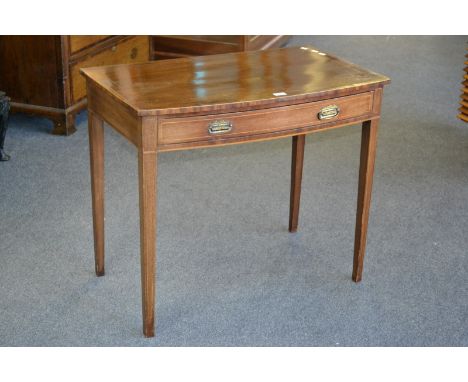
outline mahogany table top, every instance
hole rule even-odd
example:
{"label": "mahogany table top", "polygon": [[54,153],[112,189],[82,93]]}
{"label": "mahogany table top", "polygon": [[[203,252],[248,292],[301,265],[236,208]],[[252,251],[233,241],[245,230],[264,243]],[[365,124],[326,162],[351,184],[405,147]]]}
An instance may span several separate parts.
{"label": "mahogany table top", "polygon": [[125,104],[139,116],[220,110],[227,107],[273,107],[335,97],[367,91],[391,82],[388,77],[370,71],[309,46],[268,50],[156,61],[139,64],[129,64],[88,68],[82,69],[82,73],[100,87]]}

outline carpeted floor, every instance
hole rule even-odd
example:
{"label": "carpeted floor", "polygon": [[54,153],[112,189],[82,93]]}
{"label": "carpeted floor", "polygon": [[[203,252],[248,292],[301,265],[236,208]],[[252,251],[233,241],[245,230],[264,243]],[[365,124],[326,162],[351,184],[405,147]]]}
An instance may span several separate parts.
{"label": "carpeted floor", "polygon": [[307,137],[299,233],[287,233],[289,199],[290,139],[236,146],[161,154],[159,165],[158,255],[157,284],[157,337],[145,340],[141,332],[137,161],[135,148],[110,129],[106,129],[106,276],[98,279],[94,274],[87,126],[86,113],[79,115],[77,133],[70,137],[50,136],[51,121],[18,115],[12,116],[5,149],[13,155],[9,163],[0,163],[0,345],[12,346],[468,346],[468,125],[455,119],[467,37],[293,37],[291,45],[311,44],[392,78],[392,83],[385,91],[363,281],[357,285],[351,281],[360,136],[359,126],[311,135]]}

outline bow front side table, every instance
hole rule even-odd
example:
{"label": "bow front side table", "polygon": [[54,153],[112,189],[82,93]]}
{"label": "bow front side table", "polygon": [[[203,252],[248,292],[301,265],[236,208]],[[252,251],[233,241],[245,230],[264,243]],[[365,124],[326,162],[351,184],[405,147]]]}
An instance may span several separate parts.
{"label": "bow front side table", "polygon": [[378,126],[380,115],[383,87],[390,82],[389,78],[362,68],[309,46],[178,59],[138,64],[120,65],[81,69],[87,82],[91,179],[96,275],[104,276],[104,143],[103,120],[136,146],[138,154],[142,306],[143,316],[143,334],[148,337],[154,336],[155,277],[156,261],[156,200],[157,157],[160,152],[252,142],[288,137],[292,137],[292,156],[289,231],[297,231],[305,139],[306,134],[362,123],[362,134],[352,280],[356,282],[361,280],[365,250]]}

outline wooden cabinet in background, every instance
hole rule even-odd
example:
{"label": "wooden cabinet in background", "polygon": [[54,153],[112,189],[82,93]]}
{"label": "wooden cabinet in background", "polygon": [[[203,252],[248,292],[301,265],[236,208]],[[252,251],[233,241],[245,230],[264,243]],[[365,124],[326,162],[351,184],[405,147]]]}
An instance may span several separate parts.
{"label": "wooden cabinet in background", "polygon": [[152,36],[151,43],[151,56],[153,60],[183,57],[226,53],[266,49],[280,47],[286,44],[291,36],[279,35],[257,35],[253,36],[225,35],[174,35],[170,36]]}
{"label": "wooden cabinet in background", "polygon": [[75,115],[86,107],[86,86],[84,77],[80,73],[80,68],[118,64],[143,62],[153,59],[163,59],[264,49],[283,46],[290,37],[281,35],[233,36],[198,35],[188,36],[111,36],[76,35],[74,36],[0,36],[0,89],[11,97],[11,111],[45,116],[53,120],[54,124],[53,134],[70,135],[75,131]]}
{"label": "wooden cabinet in background", "polygon": [[0,88],[12,98],[11,106],[12,112],[23,112],[31,114],[46,116],[54,121],[53,133],[68,135],[75,131],[75,115],[86,107],[86,87],[85,80],[78,71],[84,67],[129,63],[145,62],[149,60],[149,36],[87,36],[0,36]]}

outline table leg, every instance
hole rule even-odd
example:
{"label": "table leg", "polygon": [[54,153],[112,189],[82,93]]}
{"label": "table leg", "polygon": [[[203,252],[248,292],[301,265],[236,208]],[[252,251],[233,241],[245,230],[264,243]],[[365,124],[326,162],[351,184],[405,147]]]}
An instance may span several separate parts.
{"label": "table leg", "polygon": [[356,282],[361,281],[362,275],[364,257],[365,253],[367,229],[368,225],[372,186],[376,150],[378,123],[378,119],[364,122],[362,126],[361,152],[360,163],[358,193],[356,222],[355,233],[355,239],[354,258],[352,279]]}
{"label": "table leg", "polygon": [[292,232],[296,232],[298,224],[300,200],[303,165],[305,141],[305,134],[301,135],[293,136],[292,143],[291,179],[290,202],[289,231]]}
{"label": "table leg", "polygon": [[140,147],[138,156],[139,176],[140,228],[141,273],[142,302],[143,324],[143,332],[146,337],[154,337],[154,317],[155,295],[156,246],[156,193],[157,171],[157,152],[145,152]]}
{"label": "table leg", "polygon": [[91,182],[94,237],[95,263],[96,276],[104,276],[104,132],[102,119],[89,110],[88,117],[88,128],[89,134],[90,156]]}

